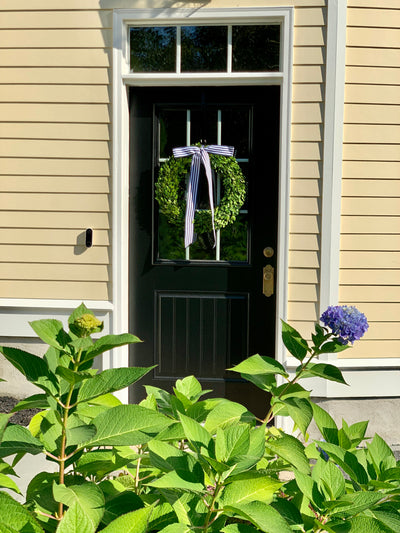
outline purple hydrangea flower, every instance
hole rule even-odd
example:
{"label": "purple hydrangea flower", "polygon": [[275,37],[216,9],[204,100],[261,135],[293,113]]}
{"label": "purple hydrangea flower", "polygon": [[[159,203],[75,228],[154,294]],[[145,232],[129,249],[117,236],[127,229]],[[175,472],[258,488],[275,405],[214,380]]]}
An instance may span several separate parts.
{"label": "purple hydrangea flower", "polygon": [[332,330],[333,334],[338,335],[341,343],[346,344],[349,342],[353,343],[364,335],[369,326],[365,315],[353,306],[329,306],[325,312],[322,315],[320,320],[328,327]]}

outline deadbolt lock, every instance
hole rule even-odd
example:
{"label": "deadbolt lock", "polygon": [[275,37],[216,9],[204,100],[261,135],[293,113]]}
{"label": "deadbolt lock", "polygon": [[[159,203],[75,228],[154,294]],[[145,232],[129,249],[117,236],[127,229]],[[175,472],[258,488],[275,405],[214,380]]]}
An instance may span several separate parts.
{"label": "deadbolt lock", "polygon": [[264,256],[268,258],[272,257],[274,254],[274,249],[271,247],[265,247],[263,251]]}
{"label": "deadbolt lock", "polygon": [[270,265],[266,265],[263,269],[263,294],[267,297],[269,297],[273,295],[274,291],[274,269],[275,268]]}

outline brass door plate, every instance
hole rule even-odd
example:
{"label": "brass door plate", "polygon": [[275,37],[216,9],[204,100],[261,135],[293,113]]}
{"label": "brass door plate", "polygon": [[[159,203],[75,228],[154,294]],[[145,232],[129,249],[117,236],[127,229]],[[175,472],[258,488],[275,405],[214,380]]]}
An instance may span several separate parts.
{"label": "brass door plate", "polygon": [[270,265],[266,265],[263,269],[263,294],[267,297],[271,297],[274,293],[274,269],[275,268]]}

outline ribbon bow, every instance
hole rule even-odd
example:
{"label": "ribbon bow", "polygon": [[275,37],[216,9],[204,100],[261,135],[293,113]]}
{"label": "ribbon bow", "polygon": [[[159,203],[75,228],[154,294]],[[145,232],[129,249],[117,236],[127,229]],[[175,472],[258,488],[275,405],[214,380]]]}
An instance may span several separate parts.
{"label": "ribbon bow", "polygon": [[214,213],[213,190],[212,174],[209,153],[227,156],[229,157],[234,155],[234,148],[229,146],[216,145],[202,146],[190,146],[174,148],[173,151],[174,158],[192,156],[191,166],[187,194],[187,198],[185,218],[185,248],[194,242],[194,220],[197,197],[199,177],[201,164],[203,163],[205,169],[208,185],[208,189],[214,239],[214,247],[215,245],[216,237],[214,223]]}

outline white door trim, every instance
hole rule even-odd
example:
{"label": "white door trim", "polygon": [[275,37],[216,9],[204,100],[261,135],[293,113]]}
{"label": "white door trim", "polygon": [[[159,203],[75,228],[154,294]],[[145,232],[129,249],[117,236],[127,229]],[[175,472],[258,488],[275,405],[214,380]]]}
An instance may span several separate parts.
{"label": "white door trim", "polygon": [[[112,206],[113,212],[113,302],[114,306],[113,327],[114,333],[127,331],[129,326],[128,312],[129,306],[129,195],[129,128],[128,87],[135,85],[197,85],[211,82],[215,85],[258,84],[273,84],[281,86],[281,116],[279,210],[277,262],[276,351],[275,357],[282,362],[284,357],[281,340],[280,318],[286,318],[287,313],[288,273],[290,148],[291,107],[292,56],[293,40],[293,7],[281,8],[177,9],[123,9],[114,11],[113,66],[113,198]],[[128,31],[129,25],[164,24],[181,24],[189,21],[198,24],[265,23],[276,22],[281,24],[281,62],[280,73],[270,73],[259,75],[231,75],[227,74],[208,76],[191,74],[185,75],[159,75],[145,74],[139,75],[130,73],[129,58]],[[109,367],[127,366],[129,362],[128,347],[122,347],[114,351],[108,363]],[[121,400],[128,402],[128,391],[122,391],[119,395]]]}

